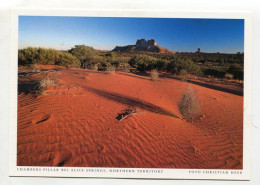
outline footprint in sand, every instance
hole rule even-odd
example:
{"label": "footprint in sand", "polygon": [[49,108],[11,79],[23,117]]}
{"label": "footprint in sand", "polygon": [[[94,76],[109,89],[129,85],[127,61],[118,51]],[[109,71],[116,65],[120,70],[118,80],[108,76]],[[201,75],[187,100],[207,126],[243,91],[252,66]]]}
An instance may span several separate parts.
{"label": "footprint in sand", "polygon": [[37,124],[42,123],[46,121],[50,118],[50,115],[47,115],[43,116],[39,119],[33,121],[33,123]]}
{"label": "footprint in sand", "polygon": [[68,150],[62,150],[64,151],[59,151],[55,156],[53,162],[53,166],[63,166],[67,163],[70,158],[71,160],[72,154],[72,152]]}

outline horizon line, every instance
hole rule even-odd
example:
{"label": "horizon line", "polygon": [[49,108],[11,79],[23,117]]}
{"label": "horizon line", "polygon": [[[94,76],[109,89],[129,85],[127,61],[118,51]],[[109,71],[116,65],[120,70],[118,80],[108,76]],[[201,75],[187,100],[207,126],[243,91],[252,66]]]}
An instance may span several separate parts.
{"label": "horizon line", "polygon": [[[50,49],[54,49],[58,51],[68,51],[72,48],[77,45],[83,45],[94,48],[96,50],[106,52],[106,51],[110,51],[110,52],[114,50],[112,49],[98,49],[92,46],[89,46],[85,44],[77,44],[75,45],[69,49],[58,49],[54,47],[50,47],[36,46],[30,46],[22,47],[18,47],[18,50],[29,48],[39,48]],[[208,54],[212,53],[229,54],[235,54],[239,53],[244,54],[244,51],[227,52],[222,52],[218,51],[206,52],[201,51],[198,53],[208,53]],[[194,51],[174,51],[167,48],[163,48],[166,49],[167,49],[175,53],[197,53],[198,50]],[[152,53],[157,53],[155,52],[149,52]]]}

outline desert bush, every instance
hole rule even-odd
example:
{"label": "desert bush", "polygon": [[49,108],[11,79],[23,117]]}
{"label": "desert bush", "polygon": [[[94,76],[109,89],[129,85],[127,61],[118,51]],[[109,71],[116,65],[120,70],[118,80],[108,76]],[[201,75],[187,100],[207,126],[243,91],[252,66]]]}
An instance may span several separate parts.
{"label": "desert bush", "polygon": [[101,69],[102,67],[101,63],[103,62],[102,57],[98,56],[93,56],[92,58],[88,58],[90,59],[84,63],[83,68],[88,69],[95,70],[99,70],[99,66]]}
{"label": "desert bush", "polygon": [[61,52],[54,49],[38,48],[34,48],[28,47],[30,48],[23,49],[18,51],[18,61],[20,65],[37,64],[47,64],[54,65],[52,64],[62,65],[68,67],[80,67],[80,61],[76,57],[71,54],[67,52]]}
{"label": "desert bush", "polygon": [[226,73],[225,76],[226,79],[233,79],[233,75],[229,73]]}
{"label": "desert bush", "polygon": [[162,59],[158,59],[155,64],[154,67],[155,68],[159,70],[166,70],[167,66],[169,62],[168,60]]}
{"label": "desert bush", "polygon": [[155,69],[153,69],[150,73],[150,77],[152,81],[156,81],[158,79],[159,75],[158,71]]}
{"label": "desert bush", "polygon": [[227,71],[228,73],[232,74],[234,79],[236,79],[243,80],[244,74],[243,69],[243,65],[238,64],[234,64],[230,66],[229,67]]}
{"label": "desert bush", "polygon": [[31,67],[31,71],[34,73],[38,73],[41,72],[40,67],[36,64],[31,64],[30,69]]}
{"label": "desert bush", "polygon": [[44,89],[55,85],[55,81],[54,80],[49,78],[49,77],[42,79],[39,84],[40,85],[40,89]]}
{"label": "desert bush", "polygon": [[187,73],[197,75],[201,75],[202,73],[201,68],[192,61],[193,60],[188,59],[174,58],[176,59],[172,59],[171,62],[168,63],[167,67],[167,71],[168,71],[174,74],[179,74],[181,70],[185,70]]}
{"label": "desert bush", "polygon": [[199,113],[200,107],[200,105],[199,100],[194,91],[191,87],[189,87],[183,92],[180,103],[179,104],[179,108],[180,112],[183,116],[185,118],[191,118],[195,116]]}
{"label": "desert bush", "polygon": [[132,57],[129,62],[130,66],[134,67],[135,68],[139,71],[143,72],[144,71],[149,71],[155,68],[154,66],[155,66],[157,59],[153,57],[146,55],[139,55]]}
{"label": "desert bush", "polygon": [[117,57],[115,52],[110,52],[105,55],[107,62],[113,62]]}
{"label": "desert bush", "polygon": [[181,69],[179,73],[179,75],[184,76],[188,74],[188,73],[185,69]]}
{"label": "desert bush", "polygon": [[98,64],[92,64],[94,65],[90,65],[89,64],[88,69],[96,71],[98,70]]}
{"label": "desert bush", "polygon": [[[91,66],[96,64],[97,63],[97,59],[99,59],[98,54],[98,52],[92,47],[84,45],[76,45],[70,50],[69,51],[70,53],[79,59],[82,68],[89,68]],[[94,62],[95,64],[93,64]]]}
{"label": "desert bush", "polygon": [[72,67],[76,67],[76,68],[80,67],[81,64],[78,58],[77,58],[71,54],[66,52],[59,52],[58,58],[56,62],[55,63],[55,64],[65,66],[68,68]]}
{"label": "desert bush", "polygon": [[107,66],[106,71],[107,74],[114,74],[116,70],[116,67],[114,66]]}
{"label": "desert bush", "polygon": [[208,75],[216,77],[224,78],[225,74],[225,71],[221,69],[220,69],[207,68],[203,70],[204,75],[207,75],[208,77]]}
{"label": "desert bush", "polygon": [[48,64],[52,65],[55,64],[55,63],[57,60],[59,53],[58,51],[54,49],[38,48],[38,62],[36,63],[41,64]]}
{"label": "desert bush", "polygon": [[19,65],[36,64],[54,64],[57,59],[58,55],[59,52],[54,49],[39,48],[27,47],[29,48],[22,49],[18,51],[18,61]]}
{"label": "desert bush", "polygon": [[35,64],[39,62],[38,48],[29,47],[27,48],[18,50],[18,64],[20,65]]}
{"label": "desert bush", "polygon": [[130,65],[127,63],[120,63],[118,67],[118,70],[124,72],[130,72]]}
{"label": "desert bush", "polygon": [[181,69],[179,73],[180,77],[181,75],[181,80],[184,81],[186,80],[186,77],[188,73],[185,69]]}

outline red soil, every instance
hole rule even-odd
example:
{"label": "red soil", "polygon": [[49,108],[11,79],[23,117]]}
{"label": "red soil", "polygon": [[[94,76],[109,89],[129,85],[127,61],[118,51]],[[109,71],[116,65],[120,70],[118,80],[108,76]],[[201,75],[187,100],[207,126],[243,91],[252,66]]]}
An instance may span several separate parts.
{"label": "red soil", "polygon": [[[242,169],[243,149],[243,97],[236,95],[168,78],[160,78],[156,81],[152,81],[147,77],[138,76],[133,74],[120,72],[112,74],[87,70],[73,69],[63,69],[59,71],[50,73],[48,77],[57,79],[58,86],[50,88],[44,91],[44,95],[35,95],[21,92],[18,96],[18,125],[17,166],[49,166],[114,167],[172,168],[226,169]],[[182,93],[189,85],[196,91],[201,103],[201,116],[191,122],[182,119],[178,106]],[[116,118],[120,112],[132,105],[136,107],[139,114],[135,114],[119,122]],[[42,78],[45,74],[34,74],[27,77],[20,77],[19,83]],[[179,118],[174,117],[176,114]]]}

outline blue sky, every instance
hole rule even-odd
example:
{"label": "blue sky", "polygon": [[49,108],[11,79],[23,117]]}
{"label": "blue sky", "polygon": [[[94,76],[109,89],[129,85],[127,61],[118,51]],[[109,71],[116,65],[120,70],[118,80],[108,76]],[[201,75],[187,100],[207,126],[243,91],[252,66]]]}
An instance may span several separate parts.
{"label": "blue sky", "polygon": [[244,51],[244,19],[194,19],[160,18],[124,18],[102,17],[64,17],[42,16],[19,16],[19,48],[24,48],[29,46],[36,47],[44,47],[65,50],[69,49],[75,45],[84,44],[102,50],[111,50],[116,46],[130,45],[135,44],[136,40],[141,38],[150,39],[155,39],[160,46],[167,48],[173,51],[184,52],[193,52],[200,48],[204,52],[212,52],[235,53]]}

